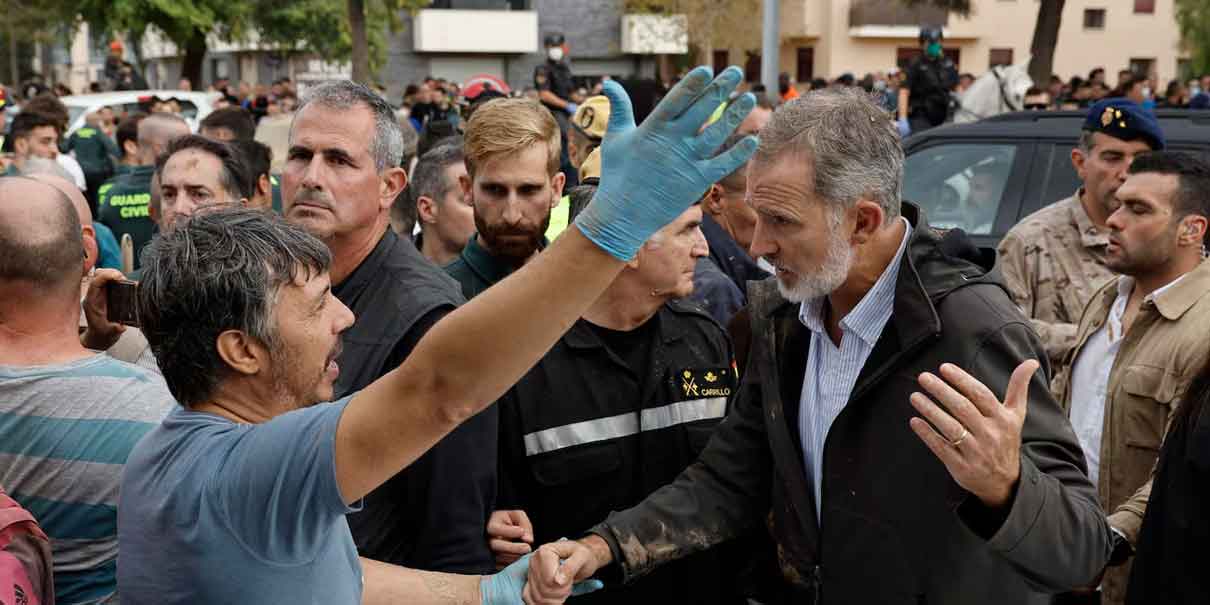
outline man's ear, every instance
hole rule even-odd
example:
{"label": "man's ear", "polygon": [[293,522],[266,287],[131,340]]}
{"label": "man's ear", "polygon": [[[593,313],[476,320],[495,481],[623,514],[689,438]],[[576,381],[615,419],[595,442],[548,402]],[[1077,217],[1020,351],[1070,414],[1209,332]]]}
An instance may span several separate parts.
{"label": "man's ear", "polygon": [[563,191],[566,181],[566,175],[561,172],[557,172],[552,179],[552,188],[554,193],[551,205],[552,209],[560,203],[563,195]]}
{"label": "man's ear", "polygon": [[389,210],[397,196],[405,189],[408,183],[408,179],[406,171],[402,168],[398,167],[388,168],[383,174],[380,183],[380,207],[385,210]]}
{"label": "man's ear", "polygon": [[439,214],[438,206],[433,198],[422,194],[417,200],[417,217],[420,222],[426,224],[432,224],[436,222]]}
{"label": "man's ear", "polygon": [[130,157],[138,157],[139,152],[138,143],[132,140],[128,140],[123,142],[123,152],[125,156]]}
{"label": "man's ear", "polygon": [[258,340],[239,330],[225,330],[216,339],[216,349],[220,358],[232,371],[242,375],[249,376],[255,375],[260,372],[269,370],[269,352],[266,346]]}
{"label": "man's ear", "polygon": [[463,202],[468,202],[472,200],[472,187],[473,185],[471,177],[467,174],[461,174],[458,178],[459,187],[463,197]]}
{"label": "man's ear", "polygon": [[1199,215],[1190,215],[1181,220],[1183,224],[1178,236],[1178,243],[1182,246],[1203,246],[1209,223],[1206,217]]}
{"label": "man's ear", "polygon": [[29,146],[28,141],[25,137],[21,137],[13,139],[13,150],[17,157],[21,157],[28,153]]}
{"label": "man's ear", "polygon": [[1072,149],[1071,156],[1072,165],[1082,183],[1085,177],[1084,167],[1087,157],[1083,149],[1077,147]]}
{"label": "man's ear", "polygon": [[851,211],[855,219],[853,238],[855,243],[867,243],[883,225],[885,221],[885,213],[879,204],[871,200],[859,199]]}
{"label": "man's ear", "polygon": [[257,194],[263,196],[271,196],[272,192],[272,185],[268,174],[261,174],[257,180]]}
{"label": "man's ear", "polygon": [[703,197],[703,202],[702,206],[705,213],[712,216],[720,215],[723,211],[723,202],[724,188],[720,185],[716,183],[711,186]]}
{"label": "man's ear", "polygon": [[99,248],[94,227],[91,224],[82,226],[82,231],[84,251],[86,256],[83,267],[86,275],[90,270],[95,267],[99,259]]}

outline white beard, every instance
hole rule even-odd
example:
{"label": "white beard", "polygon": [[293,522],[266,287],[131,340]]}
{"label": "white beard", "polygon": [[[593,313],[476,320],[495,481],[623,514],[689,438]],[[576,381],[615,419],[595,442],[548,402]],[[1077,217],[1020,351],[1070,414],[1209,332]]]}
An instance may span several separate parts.
{"label": "white beard", "polygon": [[821,267],[812,274],[797,274],[797,282],[788,287],[779,276],[777,280],[778,289],[786,300],[798,303],[828,295],[843,284],[852,268],[854,253],[848,243],[833,231],[829,235],[829,248]]}

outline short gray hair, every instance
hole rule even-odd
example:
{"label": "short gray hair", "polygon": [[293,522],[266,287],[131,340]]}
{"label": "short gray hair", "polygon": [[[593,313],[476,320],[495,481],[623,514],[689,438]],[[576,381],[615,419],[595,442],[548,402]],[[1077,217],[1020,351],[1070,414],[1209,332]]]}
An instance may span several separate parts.
{"label": "short gray hair", "polygon": [[[380,173],[387,169],[399,166],[402,160],[404,152],[403,134],[394,109],[386,100],[364,85],[346,80],[323,83],[305,95],[295,114],[297,116],[309,105],[313,104],[330,109],[345,110],[363,105],[370,109],[375,121],[375,134],[370,143],[369,150],[374,159],[376,167]],[[293,141],[293,123],[290,130],[290,140]]]}
{"label": "short gray hair", "polygon": [[820,198],[839,209],[847,209],[863,198],[879,203],[888,222],[900,215],[904,155],[899,136],[890,117],[869,94],[857,87],[814,91],[781,106],[760,133],[760,143],[753,159],[753,165],[765,165],[790,153],[801,154],[810,162],[809,184]]}
{"label": "short gray hair", "polygon": [[278,347],[273,311],[280,288],[300,275],[314,275],[328,271],[332,257],[326,245],[273,213],[234,206],[204,207],[171,230],[159,234],[144,250],[137,307],[144,332],[171,393],[181,405],[188,407],[207,400],[230,370],[217,352],[216,339],[225,330],[239,330],[264,343],[275,355]]}

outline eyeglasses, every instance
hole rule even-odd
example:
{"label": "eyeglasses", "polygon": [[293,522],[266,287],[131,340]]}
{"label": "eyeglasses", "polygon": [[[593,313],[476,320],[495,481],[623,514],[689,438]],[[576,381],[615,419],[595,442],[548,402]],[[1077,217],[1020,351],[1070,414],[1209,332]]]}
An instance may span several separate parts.
{"label": "eyeglasses", "polygon": [[1034,111],[1046,110],[1049,108],[1049,104],[1045,103],[1029,103],[1024,105],[1024,109]]}

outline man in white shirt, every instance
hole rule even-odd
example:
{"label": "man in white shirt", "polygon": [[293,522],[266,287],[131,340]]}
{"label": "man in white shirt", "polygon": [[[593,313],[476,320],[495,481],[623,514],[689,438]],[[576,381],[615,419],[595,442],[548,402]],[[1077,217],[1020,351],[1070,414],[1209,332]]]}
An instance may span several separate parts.
{"label": "man in white shirt", "polygon": [[1210,324],[1210,265],[1203,263],[1203,242],[1210,213],[1210,165],[1194,155],[1176,152],[1155,152],[1138,156],[1131,165],[1128,178],[1116,193],[1120,205],[1108,219],[1109,241],[1106,251],[1107,266],[1122,275],[1095,294],[1082,314],[1076,343],[1065,362],[1071,369],[1055,377],[1054,391],[1067,410],[1088,462],[1089,473],[1118,541],[1103,583],[1103,604],[1123,603],[1129,566],[1125,564],[1137,539],[1151,487],[1151,471],[1168,424],[1186,385],[1203,365],[1210,347],[1204,335]]}

